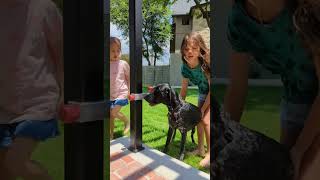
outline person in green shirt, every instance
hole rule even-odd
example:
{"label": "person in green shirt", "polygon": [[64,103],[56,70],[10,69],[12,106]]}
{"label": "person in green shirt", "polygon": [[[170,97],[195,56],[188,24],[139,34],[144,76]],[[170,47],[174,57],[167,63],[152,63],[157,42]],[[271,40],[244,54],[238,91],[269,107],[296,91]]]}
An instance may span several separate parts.
{"label": "person in green shirt", "polygon": [[319,116],[317,111],[320,107],[320,100],[318,97],[318,79],[314,62],[312,56],[305,47],[302,39],[296,31],[293,21],[293,15],[298,4],[298,1],[274,0],[234,0],[232,9],[228,19],[228,38],[233,50],[230,57],[230,83],[228,87],[225,99],[224,108],[230,114],[231,120],[240,121],[243,110],[248,89],[248,80],[249,62],[253,59],[275,74],[279,74],[284,85],[281,106],[281,133],[280,142],[291,149],[291,155],[295,168],[295,176],[299,178],[300,170],[300,164],[304,154],[314,139],[315,133],[311,134],[311,132],[319,131],[319,120],[315,121]]}
{"label": "person in green shirt", "polygon": [[[312,56],[313,61],[315,65],[316,71],[319,78],[320,72],[320,10],[320,1],[316,0],[303,0],[298,2],[299,3],[294,13],[293,18],[293,22],[298,32],[299,33]],[[312,180],[320,176],[320,170],[319,172],[320,164],[320,123],[319,119],[320,115],[319,106],[319,100],[315,100],[313,106],[314,110],[312,110],[309,116],[308,123],[306,123],[304,130],[306,131],[300,135],[298,141],[297,139],[297,144],[307,146],[304,150],[303,157],[301,161],[300,169],[300,173],[297,179],[300,178],[299,180]]]}
{"label": "person in green shirt", "polygon": [[[186,34],[182,42],[181,49],[181,54],[183,62],[181,68],[181,73],[183,77],[182,81],[182,85],[180,93],[181,97],[185,100],[187,93],[187,89],[190,81],[194,84],[198,86],[199,94],[198,103],[198,107],[201,108],[202,116],[203,117],[201,121],[197,126],[198,142],[198,148],[190,154],[195,154],[206,157],[200,162],[200,166],[205,167],[210,167],[210,77],[210,63],[209,50],[206,46],[202,37],[199,33],[191,32],[192,33]],[[204,144],[203,139],[205,133],[207,145],[207,153],[205,154]]]}

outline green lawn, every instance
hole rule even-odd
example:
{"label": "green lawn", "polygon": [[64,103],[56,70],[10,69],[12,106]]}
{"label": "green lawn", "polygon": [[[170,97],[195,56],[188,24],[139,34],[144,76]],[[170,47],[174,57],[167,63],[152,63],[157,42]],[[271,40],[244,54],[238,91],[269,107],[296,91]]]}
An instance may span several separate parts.
{"label": "green lawn", "polygon": [[57,138],[51,139],[43,143],[40,143],[39,147],[36,150],[33,156],[34,159],[38,161],[42,164],[48,169],[49,173],[53,178],[55,180],[64,180],[64,145],[63,132],[63,128],[61,124],[60,126],[60,132],[61,134]]}
{"label": "green lawn", "polygon": [[[247,101],[247,105],[243,116],[242,123],[251,128],[264,133],[268,136],[278,140],[279,138],[279,109],[281,88],[271,87],[255,87],[250,89]],[[143,102],[143,142],[149,146],[158,150],[162,150],[165,144],[166,136],[168,127],[167,120],[167,110],[165,106],[159,105],[151,108],[146,102]],[[49,173],[53,176],[55,180],[64,180],[63,149],[63,128],[61,127],[61,134],[59,137],[40,144],[34,155],[34,159],[38,160],[49,169]],[[180,133],[177,133],[175,140],[170,147],[169,156],[178,157],[180,137]],[[198,164],[201,159],[200,157],[186,156],[184,161],[194,167],[199,169]],[[222,102],[225,86],[215,86],[214,93],[218,98],[220,102]],[[188,94],[187,101],[196,104],[197,100],[197,92],[189,89]],[[118,120],[116,123],[115,137],[120,137],[122,134],[123,125]],[[191,141],[190,132],[187,139],[186,150],[190,150],[196,147]],[[125,106],[122,111],[129,117],[129,106]],[[106,146],[108,146],[109,142],[106,142]]]}
{"label": "green lawn", "polygon": [[[279,140],[280,132],[280,124],[279,107],[281,99],[281,94],[282,88],[278,87],[250,87],[249,90],[245,110],[241,120],[241,123],[250,128],[259,131],[276,140]],[[214,92],[220,103],[221,103],[225,92],[225,86],[215,86]]]}

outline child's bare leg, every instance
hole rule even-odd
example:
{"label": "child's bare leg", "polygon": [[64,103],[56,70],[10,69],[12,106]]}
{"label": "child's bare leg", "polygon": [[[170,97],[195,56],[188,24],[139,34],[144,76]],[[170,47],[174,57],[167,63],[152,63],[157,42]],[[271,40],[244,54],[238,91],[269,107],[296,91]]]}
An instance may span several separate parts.
{"label": "child's bare leg", "polygon": [[115,107],[111,109],[110,116],[110,139],[113,139],[114,130],[114,126],[115,120],[116,119],[118,115],[117,115],[121,108],[121,106],[117,105],[115,106],[113,106]]}
{"label": "child's bare leg", "polygon": [[198,143],[198,147],[199,155],[203,156],[205,152],[204,145],[204,128],[202,123],[199,123],[197,127]]}
{"label": "child's bare leg", "polygon": [[114,132],[114,125],[116,116],[115,115],[116,113],[113,107],[110,112],[110,140],[114,139],[113,138]]}
{"label": "child's bare leg", "polygon": [[117,105],[113,108],[113,112],[112,112],[114,116],[115,117],[119,119],[124,122],[125,130],[124,128],[124,133],[126,133],[130,130],[128,129],[129,127],[129,120],[121,113],[120,115],[120,111],[122,107],[122,106]]}
{"label": "child's bare leg", "polygon": [[0,169],[1,179],[10,180],[15,180],[16,178],[17,177],[12,177],[14,176],[10,173],[9,172],[5,165],[5,157],[7,152],[7,148],[4,148],[0,149]]}
{"label": "child's bare leg", "polygon": [[118,114],[117,118],[118,118],[122,121],[124,122],[124,126],[125,126],[124,130],[124,134],[128,133],[130,129],[130,125],[129,120],[122,112],[118,112]]}
{"label": "child's bare leg", "polygon": [[188,153],[194,155],[198,155],[202,157],[206,156],[205,155],[204,142],[204,133],[203,124],[200,122],[197,126],[197,130],[198,142],[197,149],[196,149],[190,153]]}
{"label": "child's bare leg", "polygon": [[204,159],[200,161],[200,166],[205,167],[209,167],[210,165],[210,147],[211,149],[210,144],[210,108],[208,108],[205,113],[204,117],[202,121],[202,123],[204,127],[204,132],[206,137],[207,147],[207,151],[206,155]]}
{"label": "child's bare leg", "polygon": [[52,180],[52,179],[49,175],[46,169],[44,168],[39,164],[32,161],[31,160],[31,156],[36,147],[38,143],[38,142],[32,139],[28,138],[21,138],[17,137],[13,142],[7,152],[5,158],[4,163],[9,172],[15,177],[20,177],[24,179],[25,180]]}

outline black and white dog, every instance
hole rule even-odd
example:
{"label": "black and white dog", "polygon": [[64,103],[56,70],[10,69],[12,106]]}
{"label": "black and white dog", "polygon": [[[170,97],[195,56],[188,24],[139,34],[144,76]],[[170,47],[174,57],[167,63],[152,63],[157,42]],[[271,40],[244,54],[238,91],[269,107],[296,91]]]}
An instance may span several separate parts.
{"label": "black and white dog", "polygon": [[289,150],[276,141],[258,132],[249,129],[232,120],[226,116],[220,108],[219,104],[215,99],[211,102],[213,106],[213,117],[211,125],[211,131],[214,137],[211,140],[213,147],[211,150],[211,178],[215,180],[293,180],[293,165],[289,154]]}
{"label": "black and white dog", "polygon": [[143,98],[152,106],[161,103],[167,106],[168,110],[168,116],[169,128],[166,142],[165,147],[163,151],[165,153],[168,151],[169,145],[174,138],[175,137],[176,129],[180,131],[182,135],[180,147],[179,158],[181,160],[183,160],[185,151],[185,145],[187,133],[188,131],[192,130],[191,136],[194,143],[193,135],[195,130],[195,126],[200,122],[201,118],[201,113],[200,109],[196,106],[192,104],[188,103],[181,99],[178,93],[171,88],[169,84],[160,84],[155,86],[150,94]]}

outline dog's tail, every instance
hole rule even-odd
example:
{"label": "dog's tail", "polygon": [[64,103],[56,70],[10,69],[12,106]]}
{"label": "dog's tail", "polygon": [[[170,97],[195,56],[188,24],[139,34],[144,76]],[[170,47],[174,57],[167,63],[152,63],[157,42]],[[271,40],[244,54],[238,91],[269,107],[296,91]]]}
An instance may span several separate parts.
{"label": "dog's tail", "polygon": [[194,139],[195,127],[193,127],[191,133],[192,142],[195,143]]}

